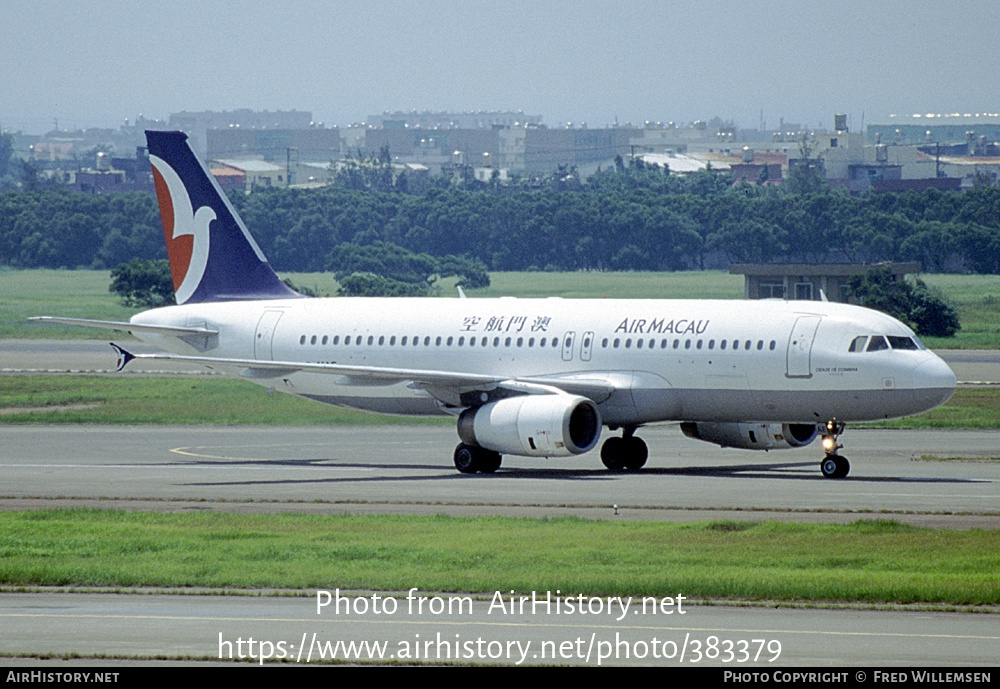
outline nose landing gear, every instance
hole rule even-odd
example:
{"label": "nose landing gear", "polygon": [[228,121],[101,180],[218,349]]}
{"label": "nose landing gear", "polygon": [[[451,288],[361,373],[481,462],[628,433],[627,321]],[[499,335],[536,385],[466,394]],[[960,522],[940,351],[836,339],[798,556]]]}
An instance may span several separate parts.
{"label": "nose landing gear", "polygon": [[826,455],[820,463],[820,467],[823,477],[837,479],[846,477],[850,470],[850,464],[847,459],[836,452],[844,446],[837,442],[837,438],[844,431],[845,425],[833,419],[826,423],[826,432],[822,437],[822,444]]}

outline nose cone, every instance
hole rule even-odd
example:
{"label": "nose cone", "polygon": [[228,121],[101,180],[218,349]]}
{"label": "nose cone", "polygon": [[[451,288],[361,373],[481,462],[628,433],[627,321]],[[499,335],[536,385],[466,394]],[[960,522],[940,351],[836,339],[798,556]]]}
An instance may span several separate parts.
{"label": "nose cone", "polygon": [[949,400],[954,392],[956,384],[955,374],[945,362],[935,355],[931,355],[931,358],[915,367],[913,375],[913,386],[915,391],[919,392],[922,400],[927,405],[924,410],[932,409],[943,404]]}

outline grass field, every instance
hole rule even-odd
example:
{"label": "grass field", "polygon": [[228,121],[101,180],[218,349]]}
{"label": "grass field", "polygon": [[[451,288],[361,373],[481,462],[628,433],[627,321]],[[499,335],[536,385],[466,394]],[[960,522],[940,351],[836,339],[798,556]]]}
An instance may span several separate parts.
{"label": "grass field", "polygon": [[56,423],[205,425],[328,425],[429,424],[454,423],[453,419],[388,416],[321,404],[287,394],[269,393],[264,388],[239,380],[219,378],[204,379],[125,376],[75,376],[43,375],[3,376],[0,388],[0,422],[7,424]]}
{"label": "grass field", "polygon": [[[451,418],[421,418],[379,415],[321,404],[284,394],[269,394],[265,389],[247,382],[229,379],[149,378],[138,376],[109,376],[10,375],[3,377],[0,392],[0,422],[9,424],[56,423],[207,425],[454,424]],[[966,429],[1000,429],[1000,388],[959,388],[948,404],[919,416],[872,424],[859,424],[851,427]]]}
{"label": "grass field", "polygon": [[971,605],[1000,604],[1000,552],[995,531],[949,531],[916,528],[889,521],[867,521],[845,526],[812,524],[719,522],[684,524],[553,519],[300,515],[173,514],[91,510],[43,510],[0,513],[0,584],[11,586],[83,585],[121,587],[177,587],[317,589],[335,584],[342,589],[404,591],[414,586],[425,591],[474,592],[549,590],[600,595],[664,596],[682,593],[689,600],[720,599]]}
{"label": "grass field", "polygon": [[[45,326],[26,322],[29,316],[50,315],[117,320],[126,320],[136,311],[124,308],[108,290],[110,275],[103,271],[0,270],[0,338],[89,338],[111,336],[88,329]],[[709,298],[740,299],[743,294],[743,277],[722,272],[693,272],[668,273],[631,272],[523,273],[493,273],[491,288],[468,292],[471,298],[501,296],[533,297],[558,296],[569,298]],[[925,338],[931,348],[983,348],[1000,349],[1000,276],[922,275],[928,284],[939,287],[959,310],[962,330],[955,338]],[[314,289],[323,295],[336,295],[337,283],[330,273],[304,274],[284,274],[297,285]],[[441,298],[457,297],[453,278],[439,283]]]}

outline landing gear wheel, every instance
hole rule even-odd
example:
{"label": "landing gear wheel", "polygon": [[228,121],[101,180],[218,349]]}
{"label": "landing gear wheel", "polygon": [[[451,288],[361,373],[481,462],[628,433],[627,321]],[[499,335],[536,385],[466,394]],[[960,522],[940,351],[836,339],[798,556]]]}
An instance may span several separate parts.
{"label": "landing gear wheel", "polygon": [[640,438],[634,437],[624,438],[626,449],[625,468],[630,471],[638,471],[644,466],[648,458],[648,448],[644,441]]}
{"label": "landing gear wheel", "polygon": [[601,453],[602,462],[612,472],[637,471],[645,465],[648,457],[648,449],[644,441],[634,436],[608,438],[602,446]]}
{"label": "landing gear wheel", "polygon": [[459,472],[468,474],[477,473],[493,473],[500,467],[502,460],[501,454],[478,446],[465,443],[460,443],[456,448],[454,455],[454,463]]}
{"label": "landing gear wheel", "polygon": [[838,479],[846,477],[850,470],[850,466],[849,462],[846,458],[836,454],[831,454],[824,458],[821,462],[820,466],[823,476],[827,478]]}
{"label": "landing gear wheel", "polygon": [[454,463],[459,472],[469,474],[476,473],[478,469],[478,464],[475,450],[478,449],[474,446],[462,443],[457,446],[454,455]]}
{"label": "landing gear wheel", "polygon": [[602,446],[601,453],[601,459],[606,468],[613,472],[620,472],[625,470],[624,455],[624,439],[617,437],[611,437],[606,440]]}
{"label": "landing gear wheel", "polygon": [[498,452],[487,450],[480,448],[482,454],[479,472],[484,473],[491,474],[501,467],[502,460],[502,455]]}

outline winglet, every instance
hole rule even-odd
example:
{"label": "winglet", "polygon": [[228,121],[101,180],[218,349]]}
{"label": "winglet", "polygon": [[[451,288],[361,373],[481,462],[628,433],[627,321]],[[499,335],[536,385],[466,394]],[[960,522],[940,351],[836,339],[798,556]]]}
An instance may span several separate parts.
{"label": "winglet", "polygon": [[124,369],[127,364],[136,357],[125,349],[113,343],[109,343],[118,355],[116,370],[120,372]]}

